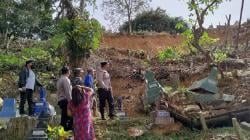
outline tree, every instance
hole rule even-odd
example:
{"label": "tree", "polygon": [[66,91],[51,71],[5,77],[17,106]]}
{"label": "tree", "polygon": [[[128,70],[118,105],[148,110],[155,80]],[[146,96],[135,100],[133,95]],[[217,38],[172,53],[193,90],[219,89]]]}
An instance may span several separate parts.
{"label": "tree", "polygon": [[[57,5],[57,9],[56,7],[57,14],[56,19],[64,18],[65,17],[70,18],[68,17],[72,18],[76,16],[81,16],[85,18],[88,18],[88,12],[86,10],[86,6],[89,5],[95,6],[95,4],[96,0],[73,0],[75,1],[69,0],[53,0],[53,3],[60,3],[55,5]],[[73,14],[74,15],[69,15],[69,14]]]}
{"label": "tree", "polygon": [[[135,31],[149,31],[162,32],[177,33],[181,33],[187,29],[188,27],[187,23],[184,22],[181,17],[171,17],[166,14],[166,11],[158,7],[156,10],[150,9],[152,10],[147,11],[143,11],[143,12],[136,15],[135,20],[134,18],[131,22],[133,26],[132,25],[132,30]],[[127,31],[129,27],[129,26],[128,22],[126,22],[119,28],[120,32]],[[177,29],[175,28],[177,23],[182,22],[183,24],[183,26],[181,28]]]}
{"label": "tree", "polygon": [[12,0],[2,0],[0,3],[0,30],[1,34],[5,34],[9,37],[13,35],[16,37],[32,38],[36,36],[37,36],[41,39],[47,39],[52,33],[53,35],[53,21],[52,16],[53,12],[52,7],[52,1],[46,0],[24,0],[20,1]]}
{"label": "tree", "polygon": [[[69,54],[70,61],[73,62],[73,66],[77,66],[81,65],[82,60],[89,57],[91,50],[93,50],[99,47],[100,43],[101,33],[101,26],[99,22],[97,20],[93,19],[89,19],[88,16],[83,15],[78,12],[79,8],[78,7],[74,7],[74,5],[71,0],[60,0],[59,6],[61,7],[60,13],[58,17],[60,17],[60,25],[61,33],[65,35],[66,37],[65,42],[65,46],[67,47]],[[84,1],[87,2],[94,2],[94,0],[87,0],[89,1]]]}
{"label": "tree", "polygon": [[208,38],[208,34],[205,31],[204,27],[203,26],[205,19],[205,18],[209,13],[213,13],[215,9],[217,9],[219,5],[224,1],[222,0],[187,0],[188,8],[191,12],[190,17],[192,18],[193,17],[196,19],[192,20],[191,18],[192,27],[192,33],[193,37],[191,39],[190,44],[197,49],[197,50],[205,55],[209,61],[212,61],[212,59],[209,53],[209,51],[205,50],[205,48],[200,45],[202,38],[205,34]]}
{"label": "tree", "polygon": [[243,11],[244,5],[244,0],[242,0],[241,8],[240,15],[239,23],[238,28],[236,39],[236,44],[235,48],[237,51],[238,47],[239,41],[239,36],[241,27],[241,23]]}
{"label": "tree", "polygon": [[143,10],[148,7],[148,2],[149,4],[150,0],[104,0],[102,6],[105,11],[111,22],[116,22],[124,18],[125,17],[127,17],[128,26],[128,33],[131,34],[132,32],[132,23],[131,21],[135,14]]}

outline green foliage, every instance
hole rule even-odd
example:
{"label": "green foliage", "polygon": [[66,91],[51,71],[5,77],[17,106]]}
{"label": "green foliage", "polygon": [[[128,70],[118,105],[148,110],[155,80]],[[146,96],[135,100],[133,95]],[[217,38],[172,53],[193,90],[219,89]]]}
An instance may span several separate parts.
{"label": "green foliage", "polygon": [[[192,53],[197,53],[197,49],[192,45],[192,41],[194,40],[194,35],[192,30],[190,29],[188,29],[181,34],[184,39],[184,40],[182,45],[189,48],[189,51]],[[218,41],[218,39],[210,37],[208,33],[206,32],[204,32],[199,41],[199,45],[203,47],[208,47],[212,45]]]}
{"label": "green foliage", "polygon": [[[187,2],[188,6],[188,8],[190,11],[194,11],[196,10],[200,12],[204,11],[204,10],[207,6],[208,8],[207,12],[206,10],[204,14],[207,15],[208,15],[208,12],[214,13],[214,9],[215,10],[218,8],[219,4],[220,4],[224,1],[222,0],[196,0],[193,4],[192,0],[188,0]],[[215,3],[211,6],[208,6],[212,3]]]}
{"label": "green foliage", "polygon": [[64,128],[62,126],[58,126],[54,127],[48,126],[47,132],[48,136],[49,139],[52,140],[61,139],[65,139],[71,136],[72,136],[72,131],[64,131]]}
{"label": "green foliage", "polygon": [[158,57],[160,61],[164,61],[168,59],[173,60],[177,60],[181,58],[181,55],[176,49],[172,48],[168,48],[164,50],[159,52]]}
{"label": "green foliage", "polygon": [[16,37],[23,37],[32,38],[36,36],[36,35],[41,39],[46,39],[54,33],[55,31],[53,24],[52,13],[53,13],[52,6],[52,1],[48,0],[23,0],[19,1],[15,0],[2,0],[0,3],[0,33],[4,33],[3,34],[7,33],[8,36],[14,35]]}
{"label": "green foliage", "polygon": [[219,40],[214,38],[213,38],[209,36],[207,32],[204,32],[199,41],[200,46],[207,47],[205,46],[209,46],[217,42]]}
{"label": "green foliage", "polygon": [[[132,23],[132,30],[137,32],[142,31],[150,31],[161,32],[176,33],[180,33],[186,30],[188,27],[187,23],[180,17],[171,17],[168,15],[167,14],[165,10],[158,8],[155,10],[152,9],[148,11],[145,11],[136,15],[135,19],[131,21]],[[119,28],[120,32],[122,32],[127,31],[129,27],[128,22],[126,22]],[[175,27],[178,26],[178,28]]]}
{"label": "green foliage", "polygon": [[144,106],[144,110],[146,114],[150,113],[151,109],[152,111],[152,106],[149,104],[145,104]]}
{"label": "green foliage", "polygon": [[20,66],[20,58],[13,54],[8,54],[1,52],[0,53],[0,70],[2,71],[7,69],[11,69],[13,68],[15,69]]}
{"label": "green foliage", "polygon": [[54,67],[62,64],[61,60],[57,57],[52,55],[46,47],[37,47],[36,45],[34,46],[29,48],[25,48],[23,49],[19,52],[10,52],[6,54],[7,53],[0,52],[0,70],[19,70],[25,63],[28,59],[32,59],[36,61],[36,69],[40,69],[44,71],[46,71],[46,67],[51,66],[49,67]]}
{"label": "green foliage", "polygon": [[63,43],[65,39],[65,35],[63,34],[56,34],[56,35],[51,38],[50,37],[50,42],[53,49],[57,49],[62,43],[63,45]]}
{"label": "green foliage", "polygon": [[96,20],[95,19],[85,20],[79,17],[76,18],[71,20],[67,19],[64,19],[62,22],[60,27],[62,31],[66,36],[66,41],[65,43],[69,51],[71,58],[75,58],[76,59],[80,57],[82,57],[87,58],[89,55],[91,50],[94,50],[98,48],[100,44],[101,34],[101,27],[100,23]]}
{"label": "green foliage", "polygon": [[217,50],[214,54],[213,52],[214,60],[216,63],[219,63],[223,61],[229,56],[226,55],[228,54],[220,50]]}
{"label": "green foliage", "polygon": [[23,58],[23,60],[27,61],[28,59],[41,60],[47,59],[50,60],[51,58],[51,56],[48,51],[46,51],[42,48],[37,47],[33,47],[31,48],[26,48],[22,49],[21,53],[20,54],[21,58]]}
{"label": "green foliage", "polygon": [[193,53],[192,48],[198,49],[196,50],[202,53],[202,54],[206,56],[208,60],[212,60],[212,59],[209,54],[209,51],[205,50],[204,46],[208,46],[212,43],[216,42],[216,40],[209,37],[208,32],[207,34],[203,26],[205,19],[205,18],[209,13],[213,13],[223,1],[224,0],[189,0],[185,3],[187,3],[189,11],[190,11],[189,20],[190,23],[192,27],[191,33],[190,31],[188,31],[189,35],[188,39],[186,42],[189,47],[191,52]]}

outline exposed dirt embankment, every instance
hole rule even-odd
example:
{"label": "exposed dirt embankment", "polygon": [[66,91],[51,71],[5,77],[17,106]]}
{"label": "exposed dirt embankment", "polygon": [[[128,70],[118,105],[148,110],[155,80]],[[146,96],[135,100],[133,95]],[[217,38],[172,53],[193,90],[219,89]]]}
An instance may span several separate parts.
{"label": "exposed dirt embankment", "polygon": [[173,36],[175,35],[162,34],[158,34],[156,35],[130,35],[132,36],[124,35],[104,35],[103,39],[102,40],[102,47],[115,48],[131,49],[138,50],[143,50],[146,52],[150,52],[155,53],[167,47],[176,46],[180,44],[181,44],[182,41],[181,36],[177,35]]}

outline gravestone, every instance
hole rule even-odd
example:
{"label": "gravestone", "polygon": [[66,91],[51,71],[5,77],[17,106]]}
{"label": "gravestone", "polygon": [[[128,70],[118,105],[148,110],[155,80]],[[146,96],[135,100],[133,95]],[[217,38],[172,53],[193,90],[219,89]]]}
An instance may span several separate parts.
{"label": "gravestone", "polygon": [[0,114],[0,118],[11,118],[16,117],[20,114],[18,114],[18,110],[16,108],[16,102],[14,98],[5,98],[3,102],[3,106],[1,111]]}
{"label": "gravestone", "polygon": [[205,78],[200,80],[193,83],[188,89],[190,92],[189,96],[191,96],[191,98],[197,102],[202,103],[209,103],[219,98],[219,90],[217,86],[218,82],[217,81],[217,77],[218,71],[217,67],[212,67],[211,71],[208,77]]}
{"label": "gravestone", "polygon": [[151,116],[153,123],[153,124],[160,125],[168,125],[174,123],[174,119],[171,117],[169,112],[164,110],[158,110],[151,112]]}
{"label": "gravestone", "polygon": [[157,80],[155,80],[155,77],[153,72],[151,71],[146,71],[145,75],[146,81],[145,79],[146,83],[146,97],[147,103],[152,104],[153,102],[154,104],[156,100],[164,90]]}

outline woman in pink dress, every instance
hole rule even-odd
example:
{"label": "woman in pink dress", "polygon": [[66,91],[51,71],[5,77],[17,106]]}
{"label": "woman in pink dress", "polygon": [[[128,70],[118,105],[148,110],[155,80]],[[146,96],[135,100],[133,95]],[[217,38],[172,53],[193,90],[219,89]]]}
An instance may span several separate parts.
{"label": "woman in pink dress", "polygon": [[90,98],[93,93],[91,89],[84,87],[79,86],[75,86],[72,91],[72,100],[69,102],[68,107],[68,114],[72,116],[73,118],[74,138],[74,140],[95,140],[95,136],[94,132],[92,116],[91,117],[90,102]]}

